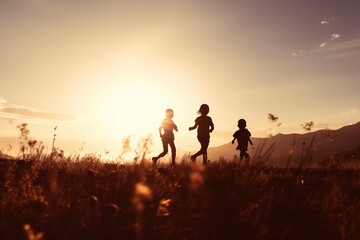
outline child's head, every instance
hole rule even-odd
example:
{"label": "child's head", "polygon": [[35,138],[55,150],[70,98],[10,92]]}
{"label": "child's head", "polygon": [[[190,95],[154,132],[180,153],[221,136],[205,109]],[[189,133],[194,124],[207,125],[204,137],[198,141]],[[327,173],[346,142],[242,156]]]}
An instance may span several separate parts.
{"label": "child's head", "polygon": [[171,109],[166,109],[166,117],[168,118],[172,118],[174,115],[173,110]]}
{"label": "child's head", "polygon": [[244,119],[240,119],[238,122],[238,126],[241,130],[242,129],[246,128],[246,121]]}
{"label": "child's head", "polygon": [[202,104],[200,107],[200,109],[198,111],[199,114],[203,115],[207,115],[209,112],[209,106],[206,104]]}

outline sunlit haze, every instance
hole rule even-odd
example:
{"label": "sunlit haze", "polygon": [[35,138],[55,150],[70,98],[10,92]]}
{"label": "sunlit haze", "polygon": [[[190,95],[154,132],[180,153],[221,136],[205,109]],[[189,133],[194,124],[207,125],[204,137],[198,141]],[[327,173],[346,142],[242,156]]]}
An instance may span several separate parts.
{"label": "sunlit haze", "polygon": [[[305,132],[300,125],[313,120],[316,129],[327,127],[333,129],[358,122],[360,118],[360,1],[328,0],[308,0],[282,1],[278,0],[230,1],[162,1],[28,0],[0,0],[0,136],[17,137],[20,131],[15,127],[22,123],[28,123],[31,137],[51,139],[55,132],[58,140],[77,140],[89,146],[101,146],[116,152],[120,149],[124,138],[131,136],[134,146],[141,139],[151,134],[153,142],[151,149],[154,153],[162,148],[157,129],[165,116],[165,110],[171,107],[174,111],[174,120],[180,131],[174,134],[177,150],[192,151],[199,149],[195,131],[189,132],[188,128],[193,125],[201,103],[208,103],[215,128],[211,136],[210,147],[228,143],[237,129],[237,119],[245,118],[252,135],[260,137],[278,133]],[[278,126],[267,119],[269,112],[279,117]],[[102,151],[96,148],[87,150]]]}

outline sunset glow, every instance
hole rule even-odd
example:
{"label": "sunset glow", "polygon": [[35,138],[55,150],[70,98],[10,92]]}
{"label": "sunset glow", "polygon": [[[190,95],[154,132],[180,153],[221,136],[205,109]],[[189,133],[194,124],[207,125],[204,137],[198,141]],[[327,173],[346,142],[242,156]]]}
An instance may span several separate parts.
{"label": "sunset glow", "polygon": [[[116,149],[127,136],[134,136],[133,144],[151,133],[154,141],[153,151],[162,147],[157,130],[168,108],[174,109],[174,121],[180,127],[175,136],[178,148],[185,151],[193,151],[199,147],[195,133],[187,131],[197,116],[196,112],[201,104],[206,103],[210,106],[210,113],[215,125],[209,147],[229,143],[239,118],[245,118],[254,136],[266,136],[270,134],[302,132],[301,124],[307,121],[315,121],[314,130],[326,127],[334,129],[360,120],[359,76],[360,54],[359,13],[360,7],[358,2],[330,4],[326,1],[297,1],[290,3],[278,1],[212,1],[200,3],[189,1],[174,1],[154,4],[147,1],[135,3],[119,1],[97,1],[5,0],[0,2],[0,136],[18,137],[16,125],[27,122],[34,138],[52,138],[55,125],[59,139],[85,142],[90,145],[101,141]],[[279,117],[280,127],[266,119],[269,112]]]}

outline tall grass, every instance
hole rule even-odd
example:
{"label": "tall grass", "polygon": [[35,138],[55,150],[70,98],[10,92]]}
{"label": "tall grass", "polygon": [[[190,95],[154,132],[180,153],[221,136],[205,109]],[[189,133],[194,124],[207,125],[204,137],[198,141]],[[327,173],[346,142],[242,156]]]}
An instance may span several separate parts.
{"label": "tall grass", "polygon": [[30,236],[40,239],[240,239],[358,239],[360,235],[357,227],[360,223],[359,212],[360,183],[359,162],[353,162],[335,167],[303,166],[300,173],[298,167],[289,168],[263,164],[251,164],[245,167],[236,162],[227,161],[211,162],[206,168],[201,165],[188,163],[186,159],[175,167],[161,164],[154,168],[146,158],[136,164],[104,163],[94,156],[87,156],[79,159],[66,157],[54,159],[50,156],[44,156],[39,159],[0,160],[0,239],[31,239]]}
{"label": "tall grass", "polygon": [[[210,162],[206,167],[191,163],[189,154],[183,156],[175,167],[162,164],[153,167],[148,158],[151,141],[150,135],[139,143],[135,151],[134,162],[126,164],[122,160],[131,150],[129,137],[123,141],[123,151],[115,162],[103,162],[97,154],[65,156],[62,151],[55,146],[55,132],[51,154],[45,154],[43,145],[29,137],[29,132],[26,125],[20,125],[20,152],[17,160],[0,159],[0,239],[136,239],[327,239],[360,239],[360,233],[360,159],[352,159],[348,161],[331,160],[328,165],[320,165],[313,161],[312,151],[315,139],[310,139],[299,165],[291,164],[292,153],[290,148],[288,161],[281,165],[276,163],[271,155],[275,148],[275,144],[268,146],[266,140],[258,145],[249,163],[243,165],[236,157],[232,162],[222,158],[216,162]],[[269,117],[274,122],[278,120],[273,114]],[[333,159],[340,158],[334,154]]]}

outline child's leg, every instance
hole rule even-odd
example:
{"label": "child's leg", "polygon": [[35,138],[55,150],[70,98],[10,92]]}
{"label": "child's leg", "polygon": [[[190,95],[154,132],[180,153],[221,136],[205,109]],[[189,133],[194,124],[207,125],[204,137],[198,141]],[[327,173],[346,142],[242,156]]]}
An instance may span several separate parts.
{"label": "child's leg", "polygon": [[209,141],[203,141],[202,144],[201,149],[203,156],[203,164],[205,165],[207,162],[207,151],[209,143]]}
{"label": "child's leg", "polygon": [[170,148],[171,146],[172,160],[172,164],[175,164],[176,154],[176,148],[174,142],[175,141],[171,141],[170,143],[169,141]]}
{"label": "child's leg", "polygon": [[248,160],[249,159],[249,155],[246,151],[242,150],[244,151],[240,151],[240,160],[242,161],[244,158],[245,156],[245,160]]}
{"label": "child's leg", "polygon": [[240,160],[242,161],[245,155],[246,155],[246,151],[240,151]]}
{"label": "child's leg", "polygon": [[[201,149],[195,154],[191,156],[191,160],[194,162],[198,156],[203,155],[205,154],[205,158],[207,162],[207,150],[209,143],[209,138],[205,137],[198,137],[198,141],[199,141],[201,145]],[[204,163],[204,159],[203,157],[203,161]]]}
{"label": "child's leg", "polygon": [[246,151],[245,154],[246,152],[245,157],[245,162],[246,166],[248,166],[250,162],[250,156]]}
{"label": "child's leg", "polygon": [[191,160],[194,162],[195,162],[196,158],[202,154],[202,152],[200,149],[198,152],[191,156]]}
{"label": "child's leg", "polygon": [[[202,154],[202,150],[201,148],[198,152],[191,156],[191,157],[192,162],[195,162],[197,157],[201,155]],[[198,136],[198,140],[200,143],[201,145],[201,141],[199,137]]]}
{"label": "child's leg", "polygon": [[166,155],[168,151],[168,142],[166,141],[162,141],[163,147],[163,152],[161,153],[156,157],[154,157],[152,158],[154,163],[155,164],[158,159]]}
{"label": "child's leg", "polygon": [[167,141],[163,141],[163,152],[159,155],[159,159],[160,158],[164,156],[168,153],[168,142]]}

